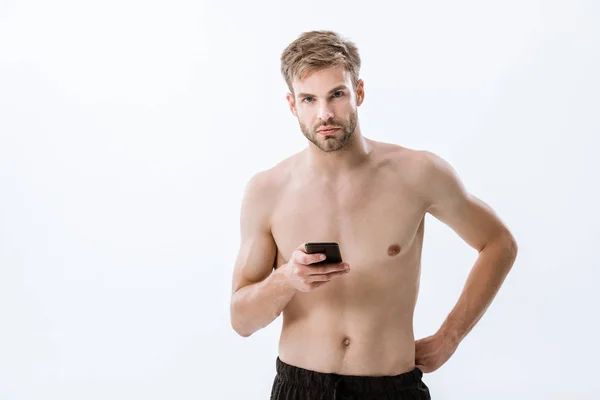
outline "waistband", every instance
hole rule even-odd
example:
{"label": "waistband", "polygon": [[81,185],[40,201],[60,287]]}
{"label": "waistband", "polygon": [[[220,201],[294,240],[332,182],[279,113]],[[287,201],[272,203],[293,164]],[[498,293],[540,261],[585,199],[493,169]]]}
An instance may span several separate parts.
{"label": "waistband", "polygon": [[325,391],[334,390],[341,385],[347,390],[359,393],[400,392],[417,387],[422,379],[423,373],[420,369],[415,367],[412,371],[406,372],[398,375],[388,376],[367,376],[345,375],[333,373],[323,373],[305,369],[285,363],[277,356],[276,363],[276,368],[277,374],[282,380],[304,387],[318,388]]}

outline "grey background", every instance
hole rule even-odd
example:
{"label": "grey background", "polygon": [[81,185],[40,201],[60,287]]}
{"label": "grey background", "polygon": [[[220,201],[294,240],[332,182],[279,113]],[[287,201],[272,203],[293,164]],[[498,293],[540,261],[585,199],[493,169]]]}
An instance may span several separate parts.
{"label": "grey background", "polygon": [[[304,30],[333,29],[357,43],[362,54],[366,99],[358,113],[366,137],[436,152],[453,165],[470,191],[491,205],[513,231],[520,245],[519,258],[493,305],[446,365],[424,378],[435,399],[597,399],[600,395],[598,379],[598,245],[599,211],[597,138],[600,131],[600,10],[597,1],[410,2],[271,2],[161,1],[48,2],[0,1],[0,398],[4,400],[65,399],[266,399],[273,379],[280,319],[247,339],[237,336],[228,324],[231,274],[239,243],[239,207],[244,184],[255,173],[302,149],[306,142],[285,102],[286,87],[279,73],[280,52]],[[477,254],[446,227],[428,216],[423,254],[422,284],[414,322],[417,338],[433,334],[456,301]]]}

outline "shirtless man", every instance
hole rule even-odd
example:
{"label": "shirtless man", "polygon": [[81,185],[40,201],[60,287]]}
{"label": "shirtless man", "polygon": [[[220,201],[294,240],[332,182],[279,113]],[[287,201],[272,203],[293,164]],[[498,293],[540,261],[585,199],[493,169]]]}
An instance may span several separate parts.
{"label": "shirtless man", "polygon": [[[241,208],[241,243],[233,274],[231,306],[231,325],[239,335],[246,337],[265,327],[283,313],[282,327],[271,399],[430,399],[429,389],[422,380],[423,374],[437,370],[448,360],[491,303],[512,266],[517,254],[516,240],[490,207],[467,191],[450,165],[434,153],[376,141],[364,137],[358,122],[357,109],[365,99],[364,82],[359,78],[360,60],[356,46],[330,31],[305,32],[286,48],[281,57],[283,75],[290,90],[287,98],[291,112],[298,119],[302,133],[308,140],[308,147],[269,169],[257,173],[247,182]],[[426,212],[446,224],[479,253],[459,300],[435,334],[415,342],[413,330],[413,316],[419,289],[421,255]],[[320,255],[306,253],[304,243],[318,241],[339,243],[344,263],[314,266]]]}

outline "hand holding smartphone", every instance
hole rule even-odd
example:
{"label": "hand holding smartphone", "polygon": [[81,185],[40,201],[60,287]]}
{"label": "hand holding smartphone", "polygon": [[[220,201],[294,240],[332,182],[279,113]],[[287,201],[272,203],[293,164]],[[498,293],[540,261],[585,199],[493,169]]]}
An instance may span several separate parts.
{"label": "hand holding smartphone", "polygon": [[[300,245],[292,254],[289,261],[284,266],[282,270],[291,285],[296,289],[303,292],[309,292],[350,271],[348,263],[342,261],[340,249],[338,244],[333,242],[308,242]],[[325,260],[320,259],[320,255],[325,255]]]}

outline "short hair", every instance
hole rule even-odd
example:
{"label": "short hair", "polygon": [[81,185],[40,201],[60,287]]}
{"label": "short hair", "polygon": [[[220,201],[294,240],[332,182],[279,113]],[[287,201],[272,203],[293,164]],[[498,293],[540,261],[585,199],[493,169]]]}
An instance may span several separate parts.
{"label": "short hair", "polygon": [[350,73],[353,86],[357,87],[361,65],[361,61],[357,46],[352,42],[332,31],[322,30],[315,30],[303,33],[284,50],[281,56],[281,72],[289,89],[293,94],[292,80],[297,77],[301,79],[314,72],[328,68],[342,66]]}

